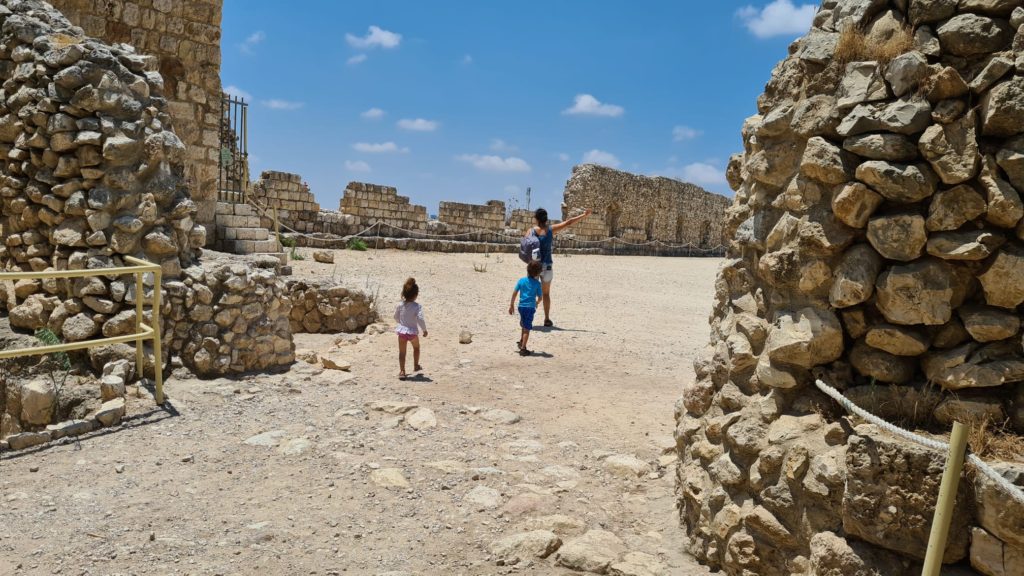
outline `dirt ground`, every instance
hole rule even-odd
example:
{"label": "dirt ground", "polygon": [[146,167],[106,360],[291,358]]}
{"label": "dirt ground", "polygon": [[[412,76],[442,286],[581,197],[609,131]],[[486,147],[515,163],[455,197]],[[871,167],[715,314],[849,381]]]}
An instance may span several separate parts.
{"label": "dirt ground", "polygon": [[[708,573],[681,552],[683,538],[674,505],[671,455],[674,401],[692,374],[692,357],[706,341],[717,259],[556,256],[552,314],[556,329],[535,331],[529,346],[540,355],[524,358],[517,355],[518,321],[507,314],[512,289],[525,268],[515,256],[338,250],[334,265],[306,261],[294,263],[296,276],[331,276],[347,285],[379,293],[381,313],[388,324],[405,277],[417,277],[430,334],[422,339],[424,375],[416,381],[398,381],[397,339],[392,332],[349,339],[330,354],[353,365],[348,373],[297,362],[287,372],[202,381],[179,368],[167,382],[168,411],[133,406],[134,415],[119,427],[83,436],[80,441],[0,456],[0,574],[389,574],[398,575],[571,574],[552,556],[500,567],[490,549],[493,541],[537,527],[551,528],[566,543],[589,528],[614,532],[627,550],[648,555],[653,573],[683,575]],[[299,334],[296,346],[325,352],[338,336]],[[636,456],[639,475],[623,470],[622,457]],[[494,408],[521,416],[517,423],[504,423]],[[472,332],[472,344],[458,343],[463,329]],[[474,263],[487,265],[486,272],[474,272]]]}

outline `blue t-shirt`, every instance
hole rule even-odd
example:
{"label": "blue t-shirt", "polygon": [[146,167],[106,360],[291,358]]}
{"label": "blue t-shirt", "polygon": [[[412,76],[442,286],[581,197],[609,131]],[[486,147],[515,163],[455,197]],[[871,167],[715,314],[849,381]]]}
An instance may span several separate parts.
{"label": "blue t-shirt", "polygon": [[536,303],[537,299],[542,293],[542,289],[541,282],[535,278],[523,277],[517,282],[516,289],[520,294],[519,307],[530,308],[536,308]]}

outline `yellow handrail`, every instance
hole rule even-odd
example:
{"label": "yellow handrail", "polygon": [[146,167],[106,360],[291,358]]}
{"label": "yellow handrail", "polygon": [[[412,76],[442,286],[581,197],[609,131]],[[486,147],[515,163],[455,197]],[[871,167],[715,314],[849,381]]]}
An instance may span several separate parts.
{"label": "yellow handrail", "polygon": [[[86,349],[106,345],[136,341],[136,373],[142,378],[144,371],[143,341],[147,339],[152,340],[154,349],[155,397],[157,404],[164,403],[161,345],[160,320],[162,270],[160,266],[147,261],[129,256],[123,256],[124,260],[134,265],[117,268],[111,268],[30,272],[0,272],[0,281],[57,278],[76,278],[85,277],[134,275],[136,284],[136,310],[135,333],[105,338],[37,347],[24,348],[0,351],[0,359],[4,359],[32,355],[40,355]],[[152,307],[152,325],[143,322],[144,291],[143,286],[143,274],[149,272],[154,273],[154,285]]]}

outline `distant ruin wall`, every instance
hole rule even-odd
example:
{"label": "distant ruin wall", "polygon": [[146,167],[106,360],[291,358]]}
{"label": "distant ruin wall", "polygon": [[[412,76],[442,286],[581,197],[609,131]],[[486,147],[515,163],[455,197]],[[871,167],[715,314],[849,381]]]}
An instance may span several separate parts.
{"label": "distant ruin wall", "polygon": [[568,218],[588,208],[594,212],[591,216],[571,229],[570,233],[583,240],[597,240],[613,237],[636,243],[655,241],[673,244],[689,244],[703,248],[711,248],[723,244],[725,211],[730,204],[729,198],[708,192],[695,185],[667,178],[636,175],[593,164],[583,164],[575,167],[564,191],[563,218]]}
{"label": "distant ruin wall", "polygon": [[444,224],[448,234],[458,234],[482,230],[491,231],[499,231],[505,229],[505,203],[497,200],[493,200],[484,205],[479,205],[455,202],[443,202],[439,203],[438,220]]}
{"label": "distant ruin wall", "polygon": [[[993,424],[1024,434],[1024,351],[1021,344],[1024,283],[1024,8],[1019,1],[830,0],[823,3],[808,34],[793,44],[758,100],[758,113],[742,125],[743,153],[732,157],[726,174],[737,198],[727,212],[728,253],[715,283],[710,343],[694,363],[696,377],[676,404],[677,498],[691,553],[730,576],[812,574],[920,574],[945,456],[850,417],[814,385],[821,378],[851,401],[893,423],[944,438],[955,420],[1005,439],[1009,431],[991,432]],[[943,561],[967,564],[989,576],[1024,574],[1024,509],[979,472],[962,479]],[[1005,479],[1024,486],[1024,464],[998,464]]]}
{"label": "distant ruin wall", "polygon": [[[423,232],[427,230],[427,211],[425,207],[411,204],[408,197],[397,195],[397,188],[357,182],[351,182],[346,188],[340,203],[340,211],[359,218],[366,227],[381,222],[400,229]],[[400,231],[392,228],[388,235],[392,235]]]}
{"label": "distant ruin wall", "polygon": [[312,193],[299,175],[284,172],[264,171],[252,189],[252,199],[268,217],[272,217],[276,208],[280,223],[301,232],[317,232],[315,223],[322,220],[319,216],[321,212],[320,207]]}
{"label": "distant ruin wall", "polygon": [[215,210],[219,148],[219,130],[221,98],[221,21],[223,0],[53,0],[49,2],[87,34],[111,44],[124,43],[134,46],[138,52],[157,57],[153,67],[163,78],[163,93],[168,100],[168,109],[174,122],[175,131],[186,147],[186,178],[198,208],[196,220],[212,230]]}

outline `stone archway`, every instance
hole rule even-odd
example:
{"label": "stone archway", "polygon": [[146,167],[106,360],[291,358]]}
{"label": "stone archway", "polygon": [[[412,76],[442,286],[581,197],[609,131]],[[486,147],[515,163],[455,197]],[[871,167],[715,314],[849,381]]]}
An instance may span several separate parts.
{"label": "stone archway", "polygon": [[606,210],[606,223],[608,227],[608,233],[609,237],[619,237],[620,233],[619,226],[619,222],[621,215],[621,209],[617,202],[613,202]]}

